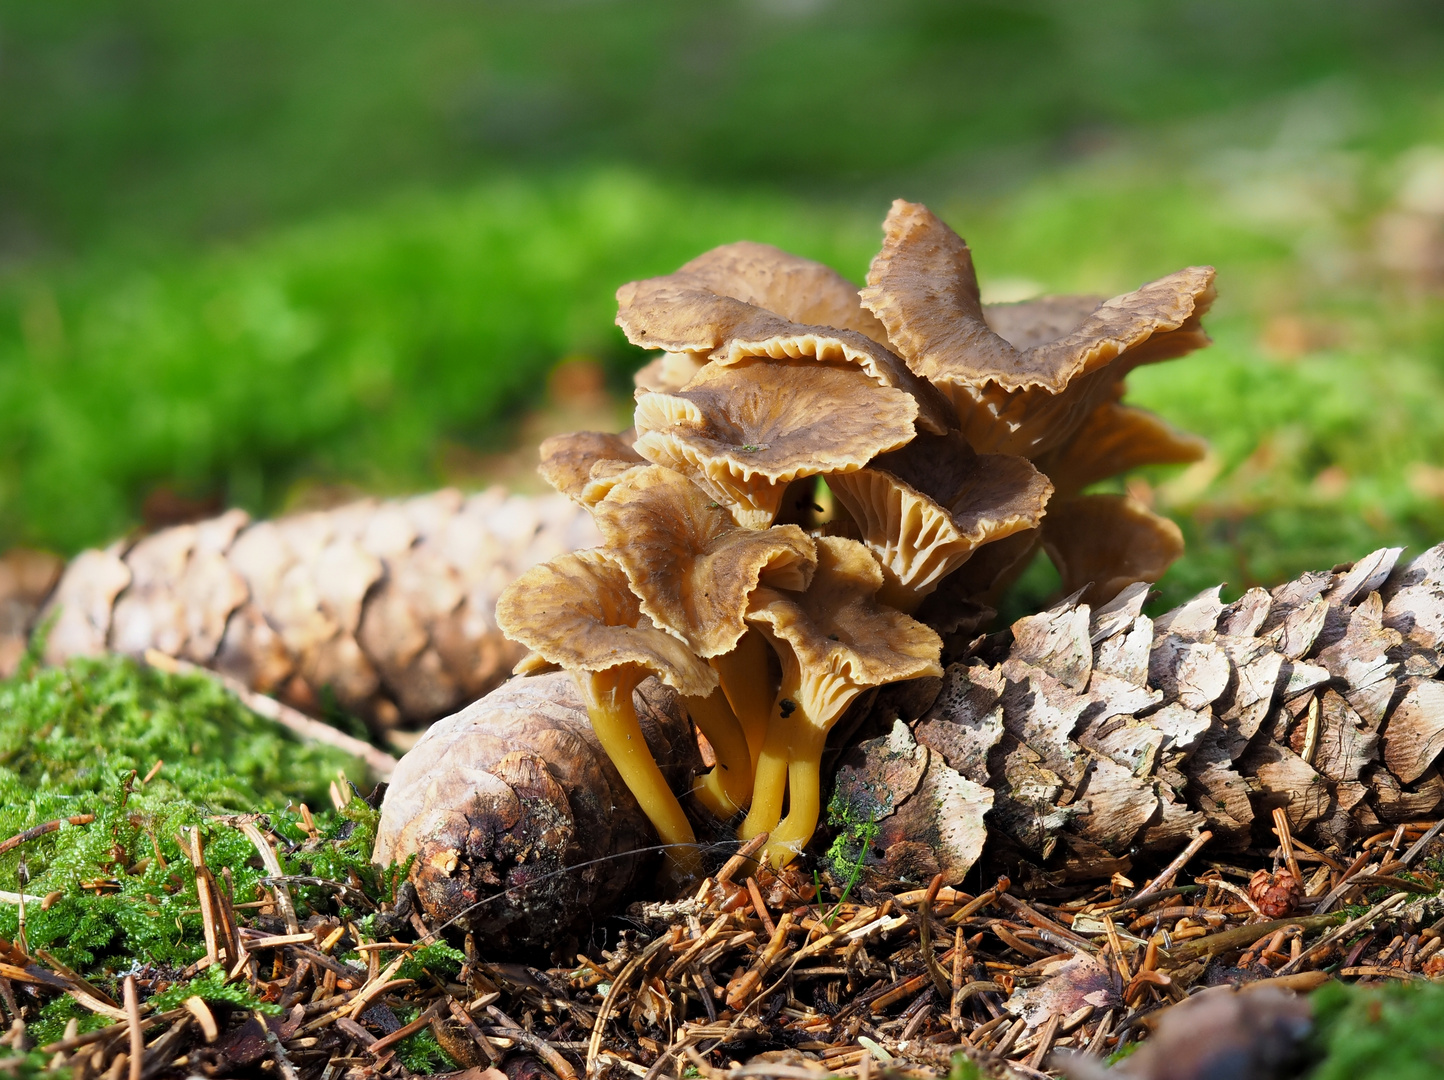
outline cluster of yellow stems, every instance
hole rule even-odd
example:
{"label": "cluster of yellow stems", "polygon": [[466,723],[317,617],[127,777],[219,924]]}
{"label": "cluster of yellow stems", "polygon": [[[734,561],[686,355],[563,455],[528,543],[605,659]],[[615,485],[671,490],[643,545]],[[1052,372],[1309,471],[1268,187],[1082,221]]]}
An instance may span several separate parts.
{"label": "cluster of yellow stems", "polygon": [[532,651],[518,671],[566,667],[583,691],[597,737],[684,873],[699,865],[692,825],[647,748],[633,704],[634,688],[653,675],[678,692],[718,762],[692,789],[697,801],[719,819],[739,817],[741,839],[768,832],[767,859],[778,866],[797,856],[815,832],[820,810],[820,762],[829,729],[869,688],[940,673],[941,628],[961,601],[990,599],[1042,546],[1059,569],[1066,589],[1103,601],[1133,580],[1155,580],[1182,549],[1177,527],[1125,496],[1083,493],[1094,482],[1146,463],[1192,461],[1201,447],[1145,412],[1122,405],[1123,379],[1134,366],[1180,355],[1206,342],[1198,320],[1213,298],[1211,268],[1188,268],[1116,298],[1055,297],[1009,305],[982,305],[967,244],[924,207],[898,200],[884,223],[885,238],[862,291],[825,266],[755,243],[715,248],[669,275],[619,289],[619,324],[633,343],[662,353],[638,374],[635,428],[620,435],[584,432],[543,443],[541,472],[555,487],[591,510],[605,544],[534,567],[504,591],[496,608],[500,629]]}

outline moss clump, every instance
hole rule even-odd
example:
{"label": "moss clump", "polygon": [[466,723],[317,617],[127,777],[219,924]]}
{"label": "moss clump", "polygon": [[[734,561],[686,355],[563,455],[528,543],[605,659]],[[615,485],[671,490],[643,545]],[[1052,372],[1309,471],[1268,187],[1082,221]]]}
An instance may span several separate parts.
{"label": "moss clump", "polygon": [[254,713],[211,678],[169,674],[116,657],[76,661],[63,668],[26,667],[15,677],[0,684],[0,830],[14,824],[18,805],[39,791],[81,799],[102,793],[132,769],[144,777],[159,759],[165,765],[143,790],[149,795],[195,802],[215,812],[247,811],[297,800],[322,800],[339,768],[358,783],[365,779],[365,767],[349,756],[325,747],[303,746],[282,729]]}
{"label": "moss clump", "polygon": [[[180,967],[205,954],[193,871],[181,849],[182,830],[200,828],[209,865],[239,902],[255,899],[263,872],[249,839],[216,815],[269,812],[272,826],[296,845],[280,854],[286,872],[350,880],[348,869],[379,891],[384,883],[368,865],[375,812],[355,798],[344,814],[318,815],[319,838],[305,835],[294,801],[320,801],[338,771],[360,781],[366,774],[360,762],[327,748],[303,746],[205,677],[168,675],[113,656],[51,669],[28,664],[17,677],[0,682],[0,840],[57,820],[63,824],[0,855],[0,889],[48,899],[27,905],[23,935],[30,950],[46,949],[63,962],[104,979],[110,967],[126,968],[135,963]],[[19,906],[0,902],[0,935],[13,939],[22,935]]]}
{"label": "moss clump", "polygon": [[1328,983],[1312,995],[1316,1024],[1313,1049],[1319,1061],[1308,1080],[1430,1080],[1444,1073],[1444,985],[1426,982],[1367,987]]}

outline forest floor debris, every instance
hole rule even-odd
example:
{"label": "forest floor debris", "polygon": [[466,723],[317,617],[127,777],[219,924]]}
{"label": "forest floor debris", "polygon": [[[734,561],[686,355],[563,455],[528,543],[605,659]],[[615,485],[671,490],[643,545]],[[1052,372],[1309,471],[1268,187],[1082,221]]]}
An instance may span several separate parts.
{"label": "forest floor debris", "polygon": [[[1206,986],[1307,992],[1335,979],[1371,984],[1423,982],[1444,973],[1440,821],[1400,825],[1344,851],[1314,852],[1289,841],[1215,861],[1198,845],[1185,865],[1160,866],[1156,874],[1029,892],[1002,878],[972,892],[940,886],[882,888],[863,877],[758,866],[749,843],[679,901],[636,905],[571,956],[501,960],[481,954],[466,936],[423,925],[401,875],[368,871],[363,853],[376,815],[338,784],[334,811],[213,815],[175,846],[173,881],[197,917],[181,934],[200,955],[186,964],[105,955],[86,968],[24,944],[24,928],[0,945],[0,996],[11,1024],[0,1045],[38,1069],[65,1067],[78,1077],[279,1075],[300,1080],[334,1080],[499,1069],[509,1078],[746,1077],[1056,1075],[1071,1054],[1086,1055],[1096,1066],[1167,1029],[1169,1011]],[[1279,1023],[1259,1024],[1261,1044],[1211,1046],[1207,1053],[1249,1052],[1280,1060],[1300,1048],[1309,1008],[1281,1007]],[[328,874],[275,873],[297,854],[336,851]],[[1287,849],[1308,882],[1303,891],[1279,887],[1294,875]],[[1264,911],[1260,896],[1291,899],[1288,911]],[[50,901],[29,897],[32,912]]]}

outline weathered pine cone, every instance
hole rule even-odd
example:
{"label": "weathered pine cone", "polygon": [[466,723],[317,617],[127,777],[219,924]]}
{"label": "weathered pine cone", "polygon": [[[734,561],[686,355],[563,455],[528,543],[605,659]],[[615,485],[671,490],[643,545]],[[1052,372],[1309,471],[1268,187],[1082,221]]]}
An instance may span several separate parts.
{"label": "weathered pine cone", "polygon": [[[373,859],[383,865],[416,855],[410,876],[431,925],[450,922],[477,933],[492,950],[544,947],[571,958],[564,939],[585,934],[590,924],[627,901],[660,861],[652,828],[593,732],[582,695],[569,673],[514,679],[463,710],[432,725],[398,765],[386,793]],[[673,789],[685,791],[699,767],[695,736],[675,693],[653,679],[643,683],[634,694],[643,736]]]}
{"label": "weathered pine cone", "polygon": [[221,671],[306,711],[321,712],[326,694],[381,732],[400,724],[423,724],[477,698],[504,680],[525,651],[505,639],[494,625],[495,598],[515,577],[537,562],[599,541],[589,516],[559,496],[528,498],[493,489],[470,496],[447,489],[405,500],[364,500],[343,506],[254,523],[240,510],[79,554],[60,574],[59,560],[20,550],[0,558],[0,662],[13,671],[31,629],[54,614],[44,659],[50,662],[111,651],[139,657],[151,649]]}
{"label": "weathered pine cone", "polygon": [[1094,876],[1124,869],[1134,853],[1173,851],[1207,828],[1213,849],[1241,848],[1253,840],[1271,845],[1272,809],[1283,807],[1292,833],[1321,848],[1436,815],[1444,796],[1438,761],[1444,735],[1444,544],[1397,568],[1400,549],[1383,549],[1336,571],[1310,573],[1267,592],[1257,587],[1225,605],[1214,588],[1155,620],[1140,613],[1148,587],[1136,585],[1096,610],[1071,598],[1046,612],[1019,620],[1001,640],[986,640],[931,685],[880,702],[877,720],[894,724],[891,734],[863,743],[846,755],[836,784],[855,811],[879,819],[882,861],[917,874],[940,869],[957,881],[978,858],[987,834],[1048,872]]}

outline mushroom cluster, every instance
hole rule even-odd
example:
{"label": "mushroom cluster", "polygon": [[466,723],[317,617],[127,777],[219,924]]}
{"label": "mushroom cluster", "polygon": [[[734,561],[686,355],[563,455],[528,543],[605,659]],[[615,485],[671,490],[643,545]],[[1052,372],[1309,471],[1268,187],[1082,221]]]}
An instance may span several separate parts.
{"label": "mushroom cluster", "polygon": [[1182,550],[1178,527],[1125,497],[1083,493],[1094,482],[1145,463],[1192,461],[1202,447],[1145,412],[1120,404],[1124,376],[1137,365],[1175,357],[1208,342],[1198,323],[1213,297],[1212,268],[1188,268],[1111,300],[1066,296],[1010,305],[983,305],[967,244],[925,207],[898,200],[885,221],[885,239],[862,291],[825,266],[755,243],[725,244],[669,275],[622,286],[617,321],[633,344],[663,353],[638,373],[634,430],[619,435],[587,432],[549,439],[541,447],[543,477],[592,513],[605,544],[534,567],[504,591],[496,609],[499,628],[531,651],[517,671],[570,669],[582,689],[597,735],[669,849],[677,872],[695,870],[697,854],[690,821],[645,748],[633,709],[632,690],[652,675],[678,692],[717,760],[692,791],[700,805],[723,820],[742,815],[741,838],[768,832],[767,857],[777,866],[796,856],[815,831],[820,807],[820,760],[829,729],[870,688],[941,673],[939,627],[961,601],[988,599],[1043,545],[1068,590],[1102,602],[1133,581],[1157,579]]}

